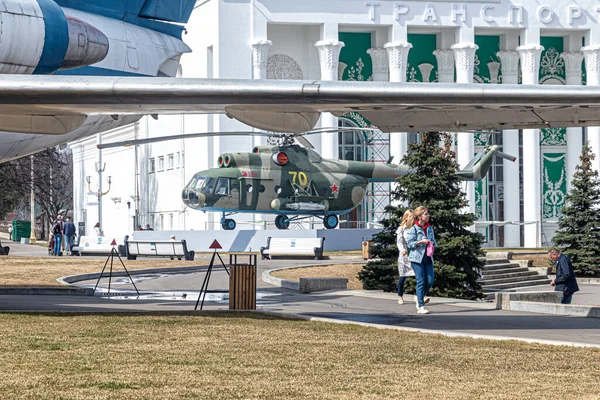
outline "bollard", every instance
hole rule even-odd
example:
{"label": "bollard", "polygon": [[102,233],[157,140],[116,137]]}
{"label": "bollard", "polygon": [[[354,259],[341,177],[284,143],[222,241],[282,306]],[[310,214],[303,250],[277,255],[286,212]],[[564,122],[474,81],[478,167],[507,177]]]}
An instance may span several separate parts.
{"label": "bollard", "polygon": [[230,254],[230,269],[229,292],[229,310],[256,310],[256,294],[257,272],[257,255],[253,254],[249,254],[249,263],[242,263],[238,262],[238,256],[245,256],[245,254]]}

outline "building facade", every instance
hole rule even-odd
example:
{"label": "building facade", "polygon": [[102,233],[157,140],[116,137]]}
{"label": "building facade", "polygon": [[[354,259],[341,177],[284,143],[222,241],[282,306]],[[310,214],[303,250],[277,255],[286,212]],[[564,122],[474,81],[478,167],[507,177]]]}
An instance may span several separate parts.
{"label": "building facade", "polygon": [[[194,51],[181,57],[180,77],[208,78],[338,80],[409,82],[453,82],[466,84],[581,85],[600,85],[600,5],[592,0],[507,1],[387,1],[347,0],[341,1],[211,0],[197,2],[183,39]],[[597,155],[600,148],[600,128],[593,128],[537,129],[455,133],[457,160],[464,167],[479,149],[491,144],[501,144],[504,152],[519,156],[519,162],[497,161],[485,181],[465,184],[470,211],[478,215],[477,229],[486,236],[488,246],[533,247],[549,245],[585,138]],[[217,137],[188,139],[102,151],[104,191],[107,187],[106,176],[111,175],[111,191],[101,198],[104,230],[114,235],[128,234],[137,223],[160,229],[220,229],[220,215],[187,210],[180,199],[181,189],[195,172],[216,166],[217,155],[227,152],[251,151],[253,146],[266,143],[263,138],[250,136],[231,138]],[[409,142],[419,140],[416,132],[364,133],[358,132],[327,133],[309,138],[322,157],[380,162],[392,155],[397,162],[405,154]],[[102,142],[188,133],[251,129],[223,115],[145,117],[133,125],[102,134]],[[93,227],[98,218],[98,185],[96,137],[72,143],[74,159],[75,218]],[[390,185],[374,184],[362,205],[344,218],[341,227],[354,227],[383,218],[383,209],[389,202]],[[324,113],[318,126],[371,126],[359,113],[339,117]],[[237,215],[239,229],[265,229],[269,217],[261,215]],[[90,177],[91,195],[85,177]]]}

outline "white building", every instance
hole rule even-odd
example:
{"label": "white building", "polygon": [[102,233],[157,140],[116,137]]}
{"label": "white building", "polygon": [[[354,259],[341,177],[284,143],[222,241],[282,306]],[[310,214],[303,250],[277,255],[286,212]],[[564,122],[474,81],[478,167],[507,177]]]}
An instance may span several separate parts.
{"label": "white building", "polygon": [[[181,74],[186,77],[215,78],[333,80],[337,79],[448,82],[483,84],[501,84],[505,83],[571,85],[600,85],[600,7],[595,0],[557,0],[512,2],[508,0],[469,1],[364,1],[198,0],[183,39],[194,51],[181,57]],[[471,209],[483,221],[515,221],[503,227],[479,225],[490,245],[512,247],[546,245],[550,240],[585,138],[589,139],[596,155],[600,149],[600,128],[570,128],[542,130],[509,130],[488,134],[457,133],[456,142],[459,163],[464,166],[479,148],[491,143],[502,144],[504,152],[520,156],[518,164],[500,160],[485,181],[466,187]],[[248,151],[265,139],[254,137],[215,137],[172,141],[104,151],[102,157],[107,166],[104,175],[113,177],[110,192],[103,197],[103,229],[113,235],[128,234],[133,228],[135,214],[142,226],[148,223],[156,229],[220,229],[220,215],[185,209],[180,199],[181,189],[196,171],[216,166],[218,154],[234,151]],[[334,133],[309,138],[325,158],[384,160],[391,154],[398,160],[406,152],[407,142],[416,138],[416,134],[394,133],[364,138],[360,134]],[[146,117],[137,124],[101,135],[103,142],[186,133],[213,131],[248,130],[246,126],[223,115],[161,116],[156,120]],[[75,218],[90,227],[97,222],[97,196],[89,195],[85,177],[91,175],[91,189],[96,192],[98,177],[94,164],[98,159],[95,137],[71,144],[74,156]],[[382,208],[388,201],[389,187],[377,187],[357,211],[342,220],[376,221]],[[327,113],[321,117],[321,126],[369,125],[359,114],[339,119]],[[263,216],[237,215],[237,222],[265,220]],[[262,229],[261,224],[241,225],[240,229]]]}

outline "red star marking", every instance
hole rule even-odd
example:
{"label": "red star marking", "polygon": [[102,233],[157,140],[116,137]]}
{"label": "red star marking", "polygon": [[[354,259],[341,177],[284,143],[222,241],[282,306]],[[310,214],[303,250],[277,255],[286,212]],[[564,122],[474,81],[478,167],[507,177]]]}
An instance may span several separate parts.
{"label": "red star marking", "polygon": [[331,186],[332,193],[339,193],[339,188],[335,183]]}

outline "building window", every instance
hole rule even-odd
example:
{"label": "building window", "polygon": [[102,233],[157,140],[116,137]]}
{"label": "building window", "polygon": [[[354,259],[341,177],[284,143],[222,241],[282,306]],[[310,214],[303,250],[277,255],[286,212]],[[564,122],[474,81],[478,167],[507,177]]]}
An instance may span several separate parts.
{"label": "building window", "polygon": [[154,173],[156,171],[156,167],[155,158],[150,158],[149,171],[149,173]]}
{"label": "building window", "polygon": [[159,223],[160,221],[159,226],[158,230],[159,229],[160,230],[164,230],[164,214],[160,214]]}
{"label": "building window", "polygon": [[[339,158],[343,160],[356,161],[363,161],[364,148],[363,143],[364,138],[362,131],[346,131],[338,133],[339,154]],[[354,123],[346,120],[340,119],[339,122],[340,127],[357,127]]]}
{"label": "building window", "polygon": [[165,166],[164,160],[164,156],[159,156],[158,158],[158,162],[157,169],[159,172],[164,170]]}
{"label": "building window", "polygon": [[169,169],[173,169],[174,167],[174,154],[168,154],[167,157],[167,168]]}
{"label": "building window", "polygon": [[171,212],[169,215],[169,229],[173,230],[174,228],[174,216]]}
{"label": "building window", "polygon": [[181,152],[177,152],[176,155],[176,167],[179,168],[181,167]]}

